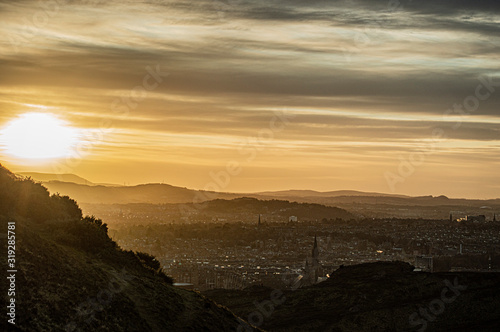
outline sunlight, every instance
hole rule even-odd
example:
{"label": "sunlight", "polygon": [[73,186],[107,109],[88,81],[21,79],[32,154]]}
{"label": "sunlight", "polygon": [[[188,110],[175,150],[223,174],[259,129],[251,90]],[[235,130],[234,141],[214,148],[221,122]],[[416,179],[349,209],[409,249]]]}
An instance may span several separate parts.
{"label": "sunlight", "polygon": [[66,157],[70,155],[78,140],[78,130],[70,126],[64,121],[52,114],[42,113],[26,113],[10,121],[5,127],[0,130],[0,146],[4,152],[12,156],[23,159],[53,159]]}

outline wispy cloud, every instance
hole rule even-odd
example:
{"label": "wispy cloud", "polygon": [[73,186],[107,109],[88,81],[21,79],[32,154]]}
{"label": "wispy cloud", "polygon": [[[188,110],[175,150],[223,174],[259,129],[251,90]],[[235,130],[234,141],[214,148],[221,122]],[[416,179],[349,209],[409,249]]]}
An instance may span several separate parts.
{"label": "wispy cloud", "polygon": [[[208,168],[238,157],[237,145],[266,125],[275,110],[285,108],[297,115],[293,123],[271,143],[270,149],[259,160],[248,166],[248,179],[244,173],[231,190],[252,190],[256,173],[267,179],[279,168],[292,177],[300,171],[305,181],[295,184],[277,174],[270,189],[298,186],[311,187],[348,188],[348,180],[365,182],[367,189],[385,191],[380,182],[381,174],[403,153],[418,149],[419,143],[429,138],[434,127],[452,128],[453,118],[442,118],[445,111],[474,92],[479,76],[492,75],[500,79],[500,4],[496,1],[402,1],[396,10],[391,10],[388,1],[216,1],[144,1],[57,1],[46,1],[0,1],[0,123],[36,105],[49,107],[51,112],[63,115],[82,128],[97,128],[102,118],[111,118],[116,131],[106,137],[76,172],[90,173],[103,183],[111,173],[97,172],[98,166],[106,167],[121,159],[132,163],[147,160],[152,170],[150,178],[125,172],[115,175],[135,182],[153,180],[160,175],[158,164],[175,165],[177,183],[185,181],[193,186],[208,173]],[[443,163],[478,165],[483,162],[495,165],[500,146],[498,129],[500,97],[493,95],[473,113],[461,118],[461,130],[450,130],[442,155],[434,155],[419,179],[435,191],[442,187],[433,182],[443,171]],[[111,102],[127,93],[143,79],[145,67],[157,64],[170,74],[167,79],[125,118],[110,112]],[[453,181],[449,194],[466,195],[459,182]],[[312,178],[311,172],[334,180],[326,183]],[[357,174],[351,170],[364,166],[371,170]],[[415,193],[417,188],[408,184],[406,193]],[[338,182],[338,173],[346,176],[346,182]],[[200,173],[196,176],[187,173],[187,169]],[[492,191],[484,195],[500,196]],[[179,172],[182,164],[190,166]]]}

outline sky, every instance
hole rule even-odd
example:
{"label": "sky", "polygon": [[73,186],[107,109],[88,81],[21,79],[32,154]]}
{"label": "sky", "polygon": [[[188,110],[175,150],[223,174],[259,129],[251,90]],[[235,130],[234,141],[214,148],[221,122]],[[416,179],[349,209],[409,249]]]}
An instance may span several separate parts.
{"label": "sky", "polygon": [[7,153],[5,139],[0,141],[0,163],[17,172],[28,171],[77,174],[93,182],[127,184],[158,182],[191,188],[235,192],[295,189],[326,191],[346,189],[415,195],[442,195],[471,198],[500,198],[500,59],[500,2],[493,1],[394,1],[268,1],[218,0],[82,1],[54,0],[42,1],[0,1],[0,128],[25,113],[52,114],[77,131],[79,139],[70,155],[55,159],[20,159]]}

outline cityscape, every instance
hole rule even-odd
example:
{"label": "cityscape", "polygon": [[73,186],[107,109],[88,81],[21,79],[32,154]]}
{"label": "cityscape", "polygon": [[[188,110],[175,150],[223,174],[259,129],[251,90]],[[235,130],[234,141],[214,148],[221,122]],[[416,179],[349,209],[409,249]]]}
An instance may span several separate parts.
{"label": "cityscape", "polygon": [[180,285],[202,291],[215,288],[240,289],[256,284],[279,288],[294,287],[311,284],[311,277],[306,265],[317,245],[317,258],[321,268],[313,278],[313,283],[323,281],[332,272],[341,266],[381,261],[405,261],[422,271],[435,272],[458,271],[500,271],[500,223],[495,216],[452,216],[447,220],[401,219],[366,219],[354,220],[328,219],[316,220],[300,219],[295,216],[255,214],[246,216],[226,214],[220,218],[215,216],[198,220],[194,217],[187,223],[174,223],[175,207],[171,211],[165,206],[140,206],[128,205],[124,207],[114,206],[103,207],[107,212],[104,217],[110,225],[110,236],[124,249],[149,253],[156,257],[164,269]]}

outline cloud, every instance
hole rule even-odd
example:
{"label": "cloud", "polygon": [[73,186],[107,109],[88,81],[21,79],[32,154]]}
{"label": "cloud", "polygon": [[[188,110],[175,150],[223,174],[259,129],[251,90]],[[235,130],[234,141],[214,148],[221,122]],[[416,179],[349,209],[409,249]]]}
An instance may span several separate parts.
{"label": "cloud", "polygon": [[[255,163],[251,171],[292,166],[293,156],[297,156],[296,168],[307,168],[308,159],[320,173],[321,163],[337,158],[350,168],[369,154],[370,162],[388,168],[398,155],[417,150],[431,135],[433,128],[445,128],[449,139],[442,147],[448,154],[439,157],[454,163],[469,155],[491,156],[499,151],[498,111],[500,100],[497,93],[481,103],[477,111],[461,118],[462,124],[458,130],[449,129],[456,123],[442,115],[450,108],[474,93],[481,76],[490,75],[498,77],[500,65],[500,4],[496,1],[401,1],[400,6],[392,7],[390,1],[272,1],[208,0],[192,2],[182,1],[59,1],[57,8],[45,1],[45,10],[38,1],[0,1],[0,102],[2,123],[36,104],[50,107],[50,111],[67,117],[83,128],[97,129],[102,118],[111,118],[115,131],[96,148],[102,161],[114,153],[130,161],[145,158],[152,163],[162,151],[169,151],[168,163],[175,157],[190,164],[221,164],[237,155],[238,144],[267,126],[275,110],[286,110],[296,115],[294,121],[269,144],[269,151],[283,154],[273,159],[270,153],[264,152],[262,164]],[[126,117],[114,115],[109,105],[142,83],[147,67],[158,65],[170,75]],[[461,149],[459,144],[467,144],[471,149]],[[368,181],[376,181],[374,172]]]}

